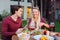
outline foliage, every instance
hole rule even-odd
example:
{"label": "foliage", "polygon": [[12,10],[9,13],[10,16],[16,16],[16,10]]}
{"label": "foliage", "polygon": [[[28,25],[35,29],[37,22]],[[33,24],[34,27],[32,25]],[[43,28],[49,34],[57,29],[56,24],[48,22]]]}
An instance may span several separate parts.
{"label": "foliage", "polygon": [[12,15],[10,13],[5,10],[3,10],[2,15],[1,13],[2,19],[6,17]]}
{"label": "foliage", "polygon": [[55,30],[56,32],[60,32],[60,23],[57,21],[55,21]]}

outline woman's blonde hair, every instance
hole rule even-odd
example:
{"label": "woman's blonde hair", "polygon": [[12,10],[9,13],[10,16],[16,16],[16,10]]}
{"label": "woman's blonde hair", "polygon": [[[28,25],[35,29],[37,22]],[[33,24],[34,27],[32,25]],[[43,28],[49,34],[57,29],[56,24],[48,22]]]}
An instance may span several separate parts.
{"label": "woman's blonde hair", "polygon": [[[37,28],[40,23],[40,18],[41,20],[40,16],[40,12],[38,7],[33,7],[32,10],[33,11],[33,9],[37,9],[39,14],[39,16],[37,22]],[[32,21],[31,22],[35,21],[33,19],[33,12],[32,14]]]}
{"label": "woman's blonde hair", "polygon": [[[40,11],[38,7],[33,7],[32,10],[33,12],[33,9],[37,9],[38,11],[40,17]],[[33,14],[32,15],[33,17]]]}

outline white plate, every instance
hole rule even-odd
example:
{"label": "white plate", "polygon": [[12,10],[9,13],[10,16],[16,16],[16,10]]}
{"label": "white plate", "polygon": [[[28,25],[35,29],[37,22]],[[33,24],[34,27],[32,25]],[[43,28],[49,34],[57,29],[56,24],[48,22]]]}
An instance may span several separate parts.
{"label": "white plate", "polygon": [[[20,34],[17,34],[18,38],[19,38],[19,40],[29,40],[30,36],[29,34],[26,34],[26,33],[20,33]],[[23,34],[25,34],[25,36]],[[23,36],[22,35],[23,35]]]}
{"label": "white plate", "polygon": [[46,36],[49,40],[54,40],[54,38],[50,36],[42,35],[37,35],[33,37],[34,39],[39,40],[42,36]]}

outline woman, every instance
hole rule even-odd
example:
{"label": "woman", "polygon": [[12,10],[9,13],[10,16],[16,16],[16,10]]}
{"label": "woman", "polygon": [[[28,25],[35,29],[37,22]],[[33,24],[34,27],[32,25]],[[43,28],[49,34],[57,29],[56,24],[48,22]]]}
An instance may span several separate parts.
{"label": "woman", "polygon": [[21,6],[15,6],[11,8],[12,12],[12,15],[7,17],[3,19],[2,26],[2,32],[3,40],[11,40],[11,38],[13,35],[17,35],[16,34],[17,29],[21,28],[20,29],[19,33],[20,32],[23,30],[22,27],[22,19],[21,18],[23,10]]}
{"label": "woman", "polygon": [[35,6],[32,10],[32,18],[30,19],[29,20],[27,24],[28,29],[29,28],[34,28],[32,30],[35,28],[42,28],[42,26],[44,26],[48,28],[49,28],[49,26],[44,19],[40,17],[40,13],[38,8],[36,7]]}

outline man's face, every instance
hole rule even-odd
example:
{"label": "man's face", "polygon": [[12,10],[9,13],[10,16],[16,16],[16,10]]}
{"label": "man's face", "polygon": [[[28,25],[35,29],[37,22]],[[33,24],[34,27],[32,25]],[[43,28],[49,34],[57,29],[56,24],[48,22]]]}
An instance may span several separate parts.
{"label": "man's face", "polygon": [[21,17],[23,12],[23,8],[19,8],[17,12],[16,10],[16,15],[19,17]]}

